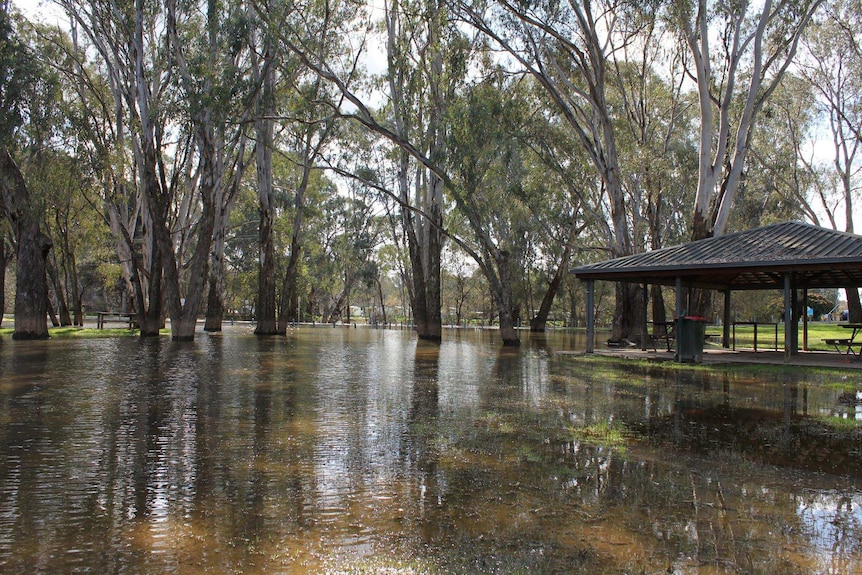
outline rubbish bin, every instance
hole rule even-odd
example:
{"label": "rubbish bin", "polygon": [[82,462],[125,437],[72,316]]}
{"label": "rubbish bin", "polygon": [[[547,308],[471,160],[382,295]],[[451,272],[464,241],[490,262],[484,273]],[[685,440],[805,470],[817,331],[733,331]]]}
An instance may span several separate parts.
{"label": "rubbish bin", "polygon": [[685,316],[676,318],[677,349],[676,360],[681,363],[690,362],[700,363],[702,361],[705,336],[705,331],[706,319],[702,317],[692,316]]}

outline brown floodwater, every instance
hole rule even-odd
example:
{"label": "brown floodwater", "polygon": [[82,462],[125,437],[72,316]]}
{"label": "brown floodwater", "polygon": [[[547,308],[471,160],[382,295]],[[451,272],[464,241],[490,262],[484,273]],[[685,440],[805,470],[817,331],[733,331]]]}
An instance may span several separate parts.
{"label": "brown floodwater", "polygon": [[558,352],[584,348],[572,335],[528,336],[519,349],[503,349],[495,332],[447,332],[440,346],[421,342],[408,330],[299,328],[280,338],[257,338],[243,327],[217,335],[199,334],[193,343],[119,338],[17,342],[0,337],[0,573],[194,574],[365,573],[632,573],[862,573],[862,373],[685,368],[586,358]]}

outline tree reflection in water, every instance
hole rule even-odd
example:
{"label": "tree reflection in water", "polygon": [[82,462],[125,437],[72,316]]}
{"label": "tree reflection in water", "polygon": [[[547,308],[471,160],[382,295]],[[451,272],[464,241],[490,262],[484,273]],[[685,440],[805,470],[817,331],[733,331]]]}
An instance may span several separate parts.
{"label": "tree reflection in water", "polygon": [[281,338],[260,338],[239,330],[186,343],[125,339],[0,342],[0,564],[2,572],[249,573],[390,572],[517,573],[850,573],[862,571],[862,474],[857,400],[862,384],[826,372],[762,373],[733,369],[706,371],[603,361],[555,353],[582,346],[567,336],[529,337],[519,349],[502,348],[492,333],[466,331],[448,334],[441,345],[417,341],[409,331],[300,328]]}

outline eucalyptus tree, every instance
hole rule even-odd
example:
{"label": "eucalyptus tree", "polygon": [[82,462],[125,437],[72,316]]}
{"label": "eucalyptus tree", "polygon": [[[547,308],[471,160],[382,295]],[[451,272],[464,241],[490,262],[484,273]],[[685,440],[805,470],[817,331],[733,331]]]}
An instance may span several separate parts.
{"label": "eucalyptus tree", "polygon": [[[255,317],[256,321],[255,334],[269,335],[278,333],[276,312],[275,247],[273,233],[276,206],[274,201],[273,163],[275,119],[277,106],[276,91],[276,82],[279,66],[280,52],[270,29],[264,22],[255,18],[253,25],[249,27],[249,44],[252,57],[252,73],[260,88],[255,101],[254,129],[255,145],[254,150],[256,174],[256,184],[259,200],[259,218],[258,291]],[[264,2],[257,10],[273,11],[275,7]],[[288,7],[286,3],[278,7]]]}
{"label": "eucalyptus tree", "polygon": [[[449,105],[460,82],[464,79],[470,47],[465,38],[447,23],[449,15],[442,2],[392,0],[386,3],[386,32],[388,93],[395,134],[400,141],[413,143],[424,156],[436,162],[447,156],[445,119]],[[440,340],[442,332],[441,256],[443,247],[444,179],[432,166],[424,165],[403,146],[398,151],[398,192],[402,207],[402,223],[410,256],[411,303],[419,337],[424,339]],[[407,207],[412,205],[422,211],[423,218]],[[410,194],[411,180],[414,193]]]}
{"label": "eucalyptus tree", "polygon": [[[535,257],[541,265],[537,271],[541,300],[530,318],[530,329],[534,332],[544,332],[555,298],[563,285],[573,256],[581,243],[578,238],[587,225],[606,224],[602,213],[598,218],[587,206],[596,205],[591,194],[598,194],[594,178],[584,157],[579,158],[571,152],[577,145],[556,117],[536,113],[528,119],[521,137],[524,150],[525,174],[523,183],[515,190],[529,210]],[[530,270],[525,270],[525,276],[530,277]]]}
{"label": "eucalyptus tree", "polygon": [[[210,275],[210,263],[218,266],[223,232],[245,167],[246,125],[251,115],[251,103],[257,84],[248,81],[241,66],[246,53],[244,45],[236,41],[236,34],[246,26],[242,7],[223,5],[216,0],[208,0],[203,16],[195,6],[180,5],[174,0],[166,0],[167,32],[181,96],[180,120],[187,128],[195,157],[191,163],[194,170],[187,179],[186,190],[196,190],[197,202],[187,193],[182,204],[199,203],[199,212],[193,225],[194,233],[187,258],[188,275],[184,284],[182,307],[171,314],[174,338],[190,339],[193,335],[197,318],[209,278],[218,281],[218,274]],[[173,326],[177,314],[181,315],[181,324],[177,330]],[[174,242],[181,257],[183,250],[183,242]],[[168,283],[168,304],[172,289]],[[166,270],[172,271],[170,261]],[[213,247],[216,237],[220,242]]]}
{"label": "eucalyptus tree", "polygon": [[103,256],[102,242],[108,230],[88,201],[85,188],[91,184],[78,159],[58,151],[44,156],[40,176],[34,191],[40,195],[46,214],[44,222],[54,241],[54,248],[49,258],[48,274],[54,293],[60,325],[84,326],[83,307],[83,298],[86,281],[81,272],[81,265],[93,267],[98,266],[97,259]]}
{"label": "eucalyptus tree", "polygon": [[[31,122],[41,114],[40,104],[52,107],[50,96],[54,94],[52,77],[34,56],[27,41],[21,37],[7,2],[0,5],[0,96],[0,191],[0,212],[13,228],[17,266],[16,273],[15,324],[13,339],[39,339],[48,337],[46,316],[48,307],[46,276],[46,261],[52,245],[51,239],[42,232],[38,213],[23,173],[13,156],[20,129],[28,118]],[[4,265],[7,258],[4,245]]]}
{"label": "eucalyptus tree", "polygon": [[330,103],[334,96],[329,85],[316,75],[303,74],[294,83],[288,101],[288,116],[282,119],[284,126],[282,136],[288,151],[287,157],[293,166],[292,175],[288,180],[292,194],[292,217],[288,255],[283,278],[278,317],[278,333],[286,333],[287,323],[299,321],[300,279],[299,275],[304,239],[305,218],[307,214],[306,203],[310,190],[315,187],[320,191],[326,189],[326,182],[322,179],[320,169],[321,157],[338,134],[338,125],[330,112]]}
{"label": "eucalyptus tree", "polygon": [[[544,90],[590,160],[602,185],[610,220],[605,241],[613,258],[633,254],[632,236],[611,105],[607,95],[610,53],[628,44],[636,37],[618,25],[627,10],[639,11],[640,3],[618,0],[591,2],[542,2],[521,3],[504,0],[486,5],[456,0],[455,4],[462,18],[513,59],[511,72],[531,75]],[[617,286],[613,339],[623,338],[640,329],[638,320],[643,304],[640,291],[635,287],[620,282]]]}
{"label": "eucalyptus tree", "polygon": [[686,72],[696,80],[700,122],[698,183],[691,226],[693,239],[722,235],[726,227],[740,183],[756,123],[766,103],[778,87],[785,73],[794,61],[803,32],[823,0],[739,2],[672,0],[670,7],[671,21],[688,48],[689,56],[686,62]]}
{"label": "eucalyptus tree", "polygon": [[[113,229],[122,234],[125,253],[132,261],[133,275],[140,281],[144,277],[148,285],[147,302],[141,286],[135,285],[137,314],[142,336],[157,335],[161,321],[163,285],[166,289],[171,316],[178,320],[174,330],[180,327],[179,269],[172,246],[173,239],[168,228],[175,189],[167,184],[175,182],[168,172],[169,162],[161,155],[163,142],[167,146],[174,88],[164,47],[169,45],[161,6],[154,6],[147,10],[141,2],[125,5],[121,11],[110,2],[93,2],[84,6],[62,0],[61,4],[69,17],[78,53],[82,62],[87,54],[95,53],[99,59],[91,65],[107,78],[113,102],[109,105],[103,100],[96,100],[101,106],[109,107],[117,122],[109,148],[122,158],[111,193],[121,193],[109,211],[114,218],[130,207],[129,217],[117,222]],[[144,242],[143,253],[139,259],[134,242],[138,233]]]}
{"label": "eucalyptus tree", "polygon": [[386,139],[401,151],[397,162],[399,178],[398,194],[411,257],[411,299],[418,335],[424,339],[439,340],[441,335],[440,302],[440,260],[443,195],[446,179],[443,162],[448,152],[442,147],[444,135],[442,120],[447,98],[463,82],[470,45],[448,18],[443,2],[431,0],[426,2],[389,2],[384,5],[388,71],[382,92],[389,105],[377,111],[366,85],[361,85],[360,63],[365,56],[368,17],[357,3],[345,2],[330,6],[357,16],[341,22],[342,35],[358,47],[345,58],[329,58],[322,55],[316,42],[307,34],[293,34],[289,26],[280,25],[283,43],[312,70],[337,89],[343,97],[343,102],[333,102],[333,112],[340,117],[351,119]]}
{"label": "eucalyptus tree", "polygon": [[78,22],[70,19],[70,31],[43,29],[44,40],[54,45],[63,54],[50,61],[64,78],[65,94],[70,101],[77,144],[74,149],[83,180],[93,182],[81,188],[90,205],[98,210],[114,239],[114,247],[129,298],[133,302],[142,335],[155,335],[161,322],[161,267],[157,263],[159,257],[144,201],[135,183],[136,170],[133,158],[134,152],[126,127],[125,103],[121,90],[110,88],[117,80],[106,72],[111,66],[100,66],[98,57],[94,58],[80,37]]}
{"label": "eucalyptus tree", "polygon": [[816,119],[815,98],[811,86],[798,75],[786,74],[765,108],[752,136],[748,162],[741,181],[735,208],[729,222],[732,229],[745,229],[779,221],[808,218],[816,222],[819,217],[812,204],[809,196],[819,183],[819,176],[806,161],[806,152],[801,148],[810,146]]}
{"label": "eucalyptus tree", "polygon": [[[223,85],[231,85],[235,67],[212,59],[222,53],[228,62],[235,54],[226,34],[215,47],[216,32],[222,33],[220,6],[211,1],[203,14],[194,7],[180,6],[170,0],[163,5],[146,5],[141,1],[118,8],[112,3],[92,2],[85,5],[59,0],[68,15],[76,40],[79,33],[86,39],[78,54],[96,54],[98,71],[106,77],[112,100],[110,104],[96,95],[94,102],[117,121],[111,132],[114,139],[105,148],[119,164],[112,178],[105,181],[121,194],[108,211],[113,230],[122,238],[122,252],[132,260],[133,276],[146,278],[148,285],[147,303],[140,285],[135,286],[137,310],[142,336],[157,334],[162,315],[162,300],[171,319],[172,336],[176,339],[192,339],[206,284],[216,215],[224,200],[222,185],[230,186],[230,178],[225,176],[225,167],[234,165],[219,155],[223,149],[234,150],[242,146],[222,146],[222,133],[214,125],[225,121]],[[191,42],[191,30],[207,30],[199,44]],[[149,248],[139,258],[136,248],[137,234]]]}
{"label": "eucalyptus tree", "polygon": [[34,22],[26,22],[26,28],[29,32],[31,53],[52,79],[50,86],[31,97],[29,104],[35,112],[28,114],[28,121],[19,132],[19,139],[26,153],[22,155],[22,163],[34,203],[39,206],[39,218],[55,243],[46,263],[46,270],[53,290],[49,310],[53,322],[58,325],[83,325],[83,296],[86,284],[96,280],[91,274],[81,274],[79,265],[96,271],[105,252],[102,248],[103,232],[108,232],[89,199],[93,181],[87,159],[88,147],[86,110],[81,106],[74,87],[70,84],[68,70],[75,67],[70,39],[63,31]]}
{"label": "eucalyptus tree", "polygon": [[[801,62],[800,71],[817,96],[816,103],[823,117],[827,119],[828,131],[831,138],[831,181],[835,182],[837,201],[832,203],[825,192],[820,197],[819,207],[836,230],[842,218],[845,231],[854,233],[854,204],[862,185],[862,91],[862,4],[852,0],[839,0],[828,4],[827,9],[819,14],[806,32],[804,43],[804,57]],[[847,289],[849,311],[853,321],[862,321],[862,308],[857,290]],[[824,143],[821,153],[827,148]]]}
{"label": "eucalyptus tree", "polygon": [[[613,73],[608,76],[608,96],[616,112],[614,121],[621,164],[624,168],[622,178],[629,202],[633,243],[636,251],[661,249],[670,243],[680,243],[688,231],[688,218],[692,203],[691,190],[696,187],[697,153],[692,125],[695,100],[685,88],[685,76],[678,73],[685,53],[680,44],[675,42],[651,5],[645,5],[642,11],[628,11],[619,26],[627,31],[626,36],[638,37],[637,41],[623,44],[621,49],[610,54]],[[650,315],[655,322],[666,322],[666,309],[662,285],[653,285],[649,294]]]}
{"label": "eucalyptus tree", "polygon": [[[344,21],[354,15],[347,7],[318,3],[298,4],[259,1],[251,3],[254,26],[249,31],[254,76],[258,78],[261,88],[256,98],[255,129],[255,157],[260,209],[259,289],[255,333],[261,335],[284,334],[288,323],[296,318],[298,304],[297,273],[302,247],[302,232],[305,197],[310,178],[321,153],[329,143],[333,133],[334,123],[329,120],[331,104],[327,104],[329,84],[303,66],[302,58],[288,47],[301,44],[317,57],[326,60],[336,59],[345,40],[339,33]],[[292,193],[294,218],[287,265],[278,290],[276,242],[273,236],[273,225],[279,211],[287,206],[278,205],[273,173],[273,160],[275,154],[296,165],[298,176],[288,181]]]}
{"label": "eucalyptus tree", "polygon": [[447,142],[449,171],[451,178],[449,190],[460,215],[469,223],[470,241],[462,241],[458,244],[473,258],[486,278],[498,312],[500,332],[504,345],[518,345],[520,341],[517,331],[520,303],[516,297],[516,278],[523,273],[530,223],[529,211],[520,192],[525,175],[525,165],[518,136],[529,112],[516,84],[508,83],[502,71],[498,69],[488,74],[486,80],[474,86],[451,104],[447,116],[450,132]]}

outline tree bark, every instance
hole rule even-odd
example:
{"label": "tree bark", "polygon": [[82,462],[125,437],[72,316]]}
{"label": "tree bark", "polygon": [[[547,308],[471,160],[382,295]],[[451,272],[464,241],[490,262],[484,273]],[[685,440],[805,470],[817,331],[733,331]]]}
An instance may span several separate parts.
{"label": "tree bark", "polygon": [[56,267],[56,261],[52,264],[46,262],[46,270],[53,286],[58,305],[59,325],[64,327],[72,325],[72,319],[63,284],[60,280]]}
{"label": "tree bark", "polygon": [[[416,168],[415,194],[412,202],[408,180],[411,154],[402,146],[399,152],[398,183],[402,225],[405,233],[410,263],[408,290],[413,319],[418,338],[429,341],[440,341],[442,337],[441,294],[441,273],[443,181],[426,166]],[[395,124],[395,136],[402,142],[414,141],[428,150],[427,157],[444,157],[445,153],[441,123],[446,110],[442,69],[443,64],[438,41],[440,22],[428,22],[426,49],[420,56],[426,82],[423,91],[413,92],[403,55],[418,37],[409,20],[409,11],[393,2],[387,9],[387,56],[390,68],[389,86]],[[430,108],[426,127],[420,125],[421,119],[414,116],[411,110],[411,98]],[[417,218],[411,206],[416,207],[424,213],[428,220]],[[428,140],[420,144],[417,134],[424,134]]]}
{"label": "tree bark", "polygon": [[530,320],[530,331],[537,333],[545,332],[548,318],[554,299],[568,271],[570,257],[571,255],[571,240],[566,245],[557,269],[546,290],[538,311],[534,317]]}
{"label": "tree bark", "polygon": [[49,337],[47,322],[48,303],[46,269],[48,255],[52,246],[51,239],[40,231],[38,221],[32,214],[29,193],[23,175],[7,149],[3,146],[0,150],[0,199],[2,199],[2,211],[12,223],[15,229],[17,246],[17,272],[15,310],[15,326],[12,339],[45,339]]}
{"label": "tree bark", "polygon": [[0,234],[0,326],[2,326],[3,318],[5,311],[5,290],[6,274],[9,261],[9,258],[6,251],[6,241],[2,234]]}
{"label": "tree bark", "polygon": [[288,323],[298,321],[298,288],[297,284],[299,257],[302,249],[301,240],[301,231],[303,223],[303,214],[305,206],[304,200],[308,185],[311,167],[311,156],[309,152],[310,145],[307,144],[303,160],[303,174],[299,185],[296,191],[294,201],[294,218],[291,236],[290,253],[284,278],[281,303],[278,322],[278,333],[286,333]]}
{"label": "tree bark", "polygon": [[[271,152],[267,153],[264,149],[268,146],[259,140],[258,145],[261,149],[257,154],[258,160],[259,214],[260,218],[259,227],[258,295],[255,312],[256,326],[254,333],[258,335],[273,335],[278,333],[276,318],[275,295],[275,257],[273,231],[273,218],[274,212],[272,204],[271,177]],[[269,168],[264,162],[269,163]]]}
{"label": "tree bark", "polygon": [[502,261],[498,261],[498,269],[500,273],[499,284],[495,286],[492,292],[496,300],[499,312],[499,327],[502,340],[504,346],[520,346],[520,339],[516,328],[514,315],[515,307],[509,268],[508,255],[506,252],[501,252]]}
{"label": "tree bark", "polygon": [[279,333],[276,312],[275,267],[275,256],[273,230],[274,207],[273,202],[273,169],[272,164],[273,124],[274,88],[275,80],[273,67],[268,65],[266,60],[271,58],[270,48],[266,45],[262,72],[262,90],[255,127],[257,137],[255,150],[260,221],[259,226],[259,256],[257,305],[255,310],[256,326],[254,333],[258,335],[274,335]]}

